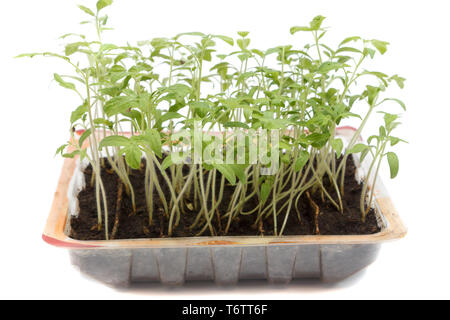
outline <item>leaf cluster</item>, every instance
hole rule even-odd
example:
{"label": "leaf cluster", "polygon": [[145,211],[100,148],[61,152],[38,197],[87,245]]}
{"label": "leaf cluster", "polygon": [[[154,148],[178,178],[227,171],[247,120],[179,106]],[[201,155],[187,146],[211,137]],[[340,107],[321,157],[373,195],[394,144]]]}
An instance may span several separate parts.
{"label": "leaf cluster", "polygon": [[[66,44],[63,53],[24,54],[19,57],[49,56],[64,60],[73,67],[74,73],[69,75],[54,74],[54,80],[62,87],[80,96],[80,104],[70,114],[70,128],[85,131],[76,144],[71,140],[56,151],[66,157],[79,155],[91,163],[96,174],[95,182],[100,194],[104,191],[99,173],[107,160],[134,198],[133,188],[128,177],[129,169],[142,169],[142,158],[146,159],[146,195],[151,224],[154,208],[154,193],[158,195],[164,205],[164,212],[170,220],[169,236],[177,226],[182,214],[197,214],[195,226],[204,225],[201,233],[219,234],[217,224],[225,225],[221,233],[226,234],[232,222],[242,215],[254,214],[256,224],[265,219],[274,219],[274,234],[282,235],[289,213],[296,211],[300,219],[298,200],[307,192],[319,192],[333,202],[338,210],[342,211],[343,182],[347,157],[358,153],[362,160],[371,155],[371,170],[378,172],[380,160],[386,157],[393,178],[398,174],[399,159],[389,148],[404,140],[391,135],[398,125],[399,115],[391,111],[393,102],[406,109],[402,101],[384,96],[392,83],[403,89],[405,79],[397,75],[390,76],[383,72],[364,69],[365,63],[387,52],[389,42],[350,36],[333,49],[323,41],[327,32],[323,25],[326,17],[317,16],[308,25],[290,28],[291,34],[306,32],[311,34],[311,42],[299,46],[294,38],[293,44],[264,49],[253,48],[249,32],[241,31],[234,37],[196,32],[182,33],[170,38],[156,38],[133,45],[120,45],[102,42],[102,35],[107,29],[108,17],[102,13],[114,1],[101,0],[92,8],[79,5],[80,9],[94,27],[97,37],[91,41],[86,35],[66,34],[62,39],[76,39]],[[183,156],[185,163],[175,163],[172,154],[178,148],[182,149],[189,143],[185,138],[173,139],[173,132],[194,131],[196,123],[200,123],[200,130],[205,133],[233,131],[252,132],[277,131],[279,139],[275,154],[272,149],[267,163],[250,162],[250,150],[255,141],[247,137],[243,146],[231,145],[230,149],[244,160],[238,164],[224,163],[224,154],[214,151],[214,161],[191,164],[195,156],[193,148]],[[359,138],[374,110],[384,113],[378,134],[371,136],[364,144]],[[348,118],[357,119],[360,124],[349,144],[345,145],[336,132],[337,127]],[[235,193],[227,211],[216,215],[222,196],[223,186],[228,183],[235,186]],[[202,155],[227,142],[211,139],[200,144]],[[253,197],[259,198],[260,206],[249,212],[244,211],[244,202]],[[99,227],[106,214],[106,200],[98,197]],[[365,190],[361,202],[363,220],[372,199],[367,203]],[[270,175],[261,174],[277,162],[279,168]],[[335,186],[332,193],[323,186],[326,178]],[[168,186],[170,195],[162,194],[162,182]],[[229,47],[228,51],[218,51],[223,44]],[[274,141],[269,141],[267,146],[273,148]],[[280,227],[276,222],[280,219],[284,222]],[[192,194],[195,201],[188,205]],[[366,80],[366,86],[357,85]],[[217,191],[216,180],[221,187]],[[157,179],[161,174],[163,182]]]}

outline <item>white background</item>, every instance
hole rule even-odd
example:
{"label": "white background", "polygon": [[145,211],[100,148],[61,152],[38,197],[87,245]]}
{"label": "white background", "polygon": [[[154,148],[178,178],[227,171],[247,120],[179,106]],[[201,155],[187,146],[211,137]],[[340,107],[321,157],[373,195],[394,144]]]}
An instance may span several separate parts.
{"label": "white background", "polygon": [[332,27],[328,37],[332,44],[352,34],[391,42],[387,55],[379,59],[375,67],[390,74],[398,73],[408,79],[405,90],[394,93],[408,104],[408,112],[402,118],[404,125],[397,133],[410,142],[396,149],[401,161],[399,177],[391,181],[385,166],[382,176],[397,208],[409,229],[409,235],[401,241],[384,245],[378,260],[363,273],[337,285],[325,285],[314,282],[296,282],[285,287],[271,286],[263,282],[249,283],[226,289],[215,287],[212,283],[172,289],[154,285],[118,291],[83,277],[70,263],[66,251],[51,247],[40,240],[63,160],[53,157],[55,149],[66,140],[70,112],[79,103],[74,96],[51,81],[53,73],[66,70],[60,63],[49,59],[17,60],[12,57],[23,52],[63,50],[57,37],[68,32],[77,32],[83,15],[76,7],[78,3],[93,7],[94,1],[51,0],[31,1],[0,1],[0,137],[1,141],[0,162],[0,298],[54,298],[235,299],[283,299],[376,298],[450,298],[450,261],[449,252],[450,208],[448,148],[450,119],[449,83],[450,21],[448,17],[450,6],[447,0],[410,1],[356,1],[332,0],[296,1],[276,0],[178,1],[117,0],[109,12],[111,24],[117,29],[107,37],[116,42],[145,40],[158,36],[171,36],[179,32],[196,31],[233,35],[235,31],[250,30],[254,46],[266,48],[280,44],[301,43],[301,38],[290,36],[289,28],[294,25],[306,25],[317,13],[326,16],[325,25]]}

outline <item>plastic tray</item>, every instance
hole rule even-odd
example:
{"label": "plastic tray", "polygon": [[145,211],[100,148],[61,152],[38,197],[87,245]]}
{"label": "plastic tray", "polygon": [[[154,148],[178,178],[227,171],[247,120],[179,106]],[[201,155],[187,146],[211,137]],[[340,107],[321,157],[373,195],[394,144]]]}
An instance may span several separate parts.
{"label": "plastic tray", "polygon": [[[70,250],[72,263],[80,268],[81,272],[109,285],[125,286],[133,282],[150,282],[159,281],[164,284],[179,285],[192,280],[212,280],[221,285],[233,284],[242,279],[266,279],[275,283],[287,283],[294,278],[318,278],[324,281],[331,282],[342,280],[366,267],[376,259],[381,243],[406,236],[406,230],[379,178],[375,187],[375,207],[379,224],[382,229],[379,233],[368,235],[353,235],[341,236],[325,235],[268,237],[249,236],[245,237],[202,237],[97,241],[86,241],[74,240],[69,237],[69,195],[69,186],[76,176],[77,159],[66,159],[43,236],[47,243]],[[340,127],[336,133],[347,142],[353,136],[355,129],[350,127]],[[367,162],[360,164],[359,159],[355,157],[359,179],[365,176]]]}

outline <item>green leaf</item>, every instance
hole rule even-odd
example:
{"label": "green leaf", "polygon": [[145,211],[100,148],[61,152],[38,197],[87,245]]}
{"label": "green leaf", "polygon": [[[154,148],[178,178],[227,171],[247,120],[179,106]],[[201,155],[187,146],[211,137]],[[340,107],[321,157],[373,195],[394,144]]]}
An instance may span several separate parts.
{"label": "green leaf", "polygon": [[[104,26],[106,25],[109,18],[108,15],[106,15],[104,16],[99,18],[99,21],[103,27]],[[104,27],[100,30],[113,30],[113,28],[106,28]]]}
{"label": "green leaf", "polygon": [[29,53],[21,54],[15,57],[16,58],[20,58],[27,57],[32,58],[36,56],[52,57],[56,57],[62,59],[66,61],[70,61],[71,60],[67,57],[57,54],[49,52],[46,52],[42,53]]}
{"label": "green leaf", "polygon": [[392,114],[385,112],[380,111],[379,113],[384,114],[384,119],[386,128],[392,128],[392,124],[399,118],[399,115],[393,114]]}
{"label": "green leaf", "polygon": [[235,174],[243,184],[247,183],[247,177],[245,173],[245,169],[247,168],[247,165],[241,164],[229,164],[231,165],[227,165],[234,171]]}
{"label": "green leaf", "polygon": [[102,139],[99,145],[99,149],[101,149],[104,147],[125,147],[129,145],[130,145],[130,140],[127,138],[123,136],[114,135],[112,136],[108,136]]}
{"label": "green leaf", "polygon": [[176,36],[175,37],[174,39],[176,40],[180,38],[182,36],[196,36],[203,37],[207,36],[203,33],[199,32],[184,32],[186,33],[181,33]]}
{"label": "green leaf", "polygon": [[397,75],[395,75],[390,78],[390,81],[394,80],[401,89],[405,88],[404,87],[404,83],[406,80],[406,79]]}
{"label": "green leaf", "polygon": [[372,45],[382,54],[384,54],[387,50],[387,46],[390,44],[387,42],[378,40],[374,39],[375,40],[371,40]]}
{"label": "green leaf", "polygon": [[166,170],[168,168],[173,164],[172,156],[170,153],[163,161],[161,165],[162,169],[162,170]]}
{"label": "green leaf", "polygon": [[[129,110],[131,111],[127,111],[121,114],[123,115],[123,116],[134,120],[137,124],[141,125],[142,123],[142,118],[143,114],[140,112],[136,110]],[[120,121],[128,121],[124,119]],[[144,126],[146,125],[145,123]]]}
{"label": "green leaf", "polygon": [[307,136],[307,139],[312,146],[316,148],[320,148],[324,146],[328,141],[329,137],[330,139],[330,134],[328,133],[321,133],[323,134],[317,133],[312,133]]}
{"label": "green leaf", "polygon": [[381,79],[384,79],[388,77],[387,75],[381,72],[373,71],[369,71],[365,70],[367,71],[362,72],[362,74],[366,74],[373,75]]}
{"label": "green leaf", "polygon": [[387,134],[386,135],[386,130],[384,126],[380,126],[379,129],[379,134],[380,138],[384,139],[385,138]]}
{"label": "green leaf", "polygon": [[216,70],[217,69],[219,71],[224,69],[227,70],[227,69],[230,64],[227,62],[222,62],[217,64],[212,67],[211,67],[210,71]]}
{"label": "green leaf", "polygon": [[381,72],[371,71],[367,71],[367,70],[363,72],[362,71],[361,75],[372,75],[376,77],[382,81],[385,86],[389,85],[388,84],[386,78],[389,77],[385,74]]}
{"label": "green leaf", "polygon": [[243,37],[244,38],[248,36],[249,32],[245,31],[241,31],[237,32],[239,36]]}
{"label": "green leaf", "polygon": [[86,43],[84,42],[74,42],[76,43],[71,43],[66,45],[65,50],[65,55],[68,56],[72,55],[73,54],[78,51],[80,46],[86,46]]}
{"label": "green leaf", "polygon": [[266,202],[270,194],[271,188],[272,190],[273,181],[268,179],[266,179],[264,183],[261,186],[261,198],[262,202]]}
{"label": "green leaf", "polygon": [[389,139],[391,146],[395,146],[397,144],[401,141],[402,141],[401,139],[396,137],[390,136]]}
{"label": "green leaf", "polygon": [[376,135],[374,135],[370,136],[367,140],[367,143],[370,144],[371,144],[374,139],[378,141],[376,142],[380,142],[380,137]]}
{"label": "green leaf", "polygon": [[368,56],[368,55],[373,59],[376,53],[376,51],[370,48],[364,48],[364,51],[363,52],[364,56]]}
{"label": "green leaf", "polygon": [[250,43],[250,39],[238,39],[237,42],[238,45],[241,50],[243,50],[247,49]]}
{"label": "green leaf", "polygon": [[397,176],[399,169],[399,160],[396,154],[392,152],[388,152],[387,155],[387,159],[389,164],[390,170],[390,175],[391,179],[395,178]]}
{"label": "green leaf", "polygon": [[353,37],[349,37],[343,40],[339,45],[339,47],[340,47],[345,44],[350,42],[355,41],[361,40],[362,39],[358,36],[351,36]]}
{"label": "green leaf", "polygon": [[232,46],[234,45],[234,41],[231,37],[220,35],[214,35],[214,37],[219,39],[223,41]]}
{"label": "green leaf", "polygon": [[367,149],[366,149],[361,152],[360,159],[360,163],[362,163],[368,154],[370,150],[368,147]]}
{"label": "green leaf", "polygon": [[39,53],[23,53],[25,54],[20,54],[14,57],[15,58],[22,58],[26,57],[33,58],[33,57],[43,55]]}
{"label": "green leaf", "polygon": [[364,144],[357,144],[354,146],[349,150],[346,152],[349,154],[359,153],[363,151],[368,148],[368,146]]}
{"label": "green leaf", "polygon": [[80,154],[80,151],[78,150],[76,150],[71,153],[67,153],[61,155],[65,158],[74,158],[75,156]]}
{"label": "green leaf", "polygon": [[99,0],[96,5],[98,11],[99,11],[108,6],[112,5],[113,1],[114,0]]}
{"label": "green leaf", "polygon": [[116,45],[112,44],[102,44],[100,50],[103,51],[109,51],[118,49],[120,48]]}
{"label": "green leaf", "polygon": [[338,138],[331,141],[331,145],[333,149],[336,153],[337,157],[340,157],[342,153],[343,147],[343,143],[342,139]]}
{"label": "green leaf", "polygon": [[149,145],[156,155],[161,158],[162,156],[162,146],[161,137],[158,131],[154,129],[149,129],[145,132],[144,136]]}
{"label": "green leaf", "polygon": [[237,184],[236,183],[236,175],[232,168],[228,165],[223,164],[219,164],[213,163],[212,166],[216,169],[233,185]]}
{"label": "green leaf", "polygon": [[345,66],[347,66],[346,65],[336,62],[325,62],[321,64],[318,70],[318,72],[323,73],[327,73],[330,71],[339,69]]}
{"label": "green leaf", "polygon": [[122,96],[118,96],[120,97],[115,97],[106,102],[104,106],[104,110],[107,116],[110,117],[120,114],[126,111],[130,108],[134,107],[136,103],[136,99],[134,97]]}
{"label": "green leaf", "polygon": [[298,32],[303,31],[312,31],[314,30],[310,27],[299,26],[295,26],[290,29],[290,32],[292,35]]}
{"label": "green leaf", "polygon": [[206,116],[210,109],[210,107],[208,103],[204,102],[193,102],[189,105],[193,108],[195,114],[203,118]]}
{"label": "green leaf", "polygon": [[322,24],[322,23],[326,18],[320,15],[318,15],[310,22],[310,26],[312,30],[319,30]]}
{"label": "green leaf", "polygon": [[111,121],[107,120],[103,118],[98,118],[93,120],[94,124],[98,125],[102,125],[108,127],[109,129],[113,129],[114,123]]}
{"label": "green leaf", "polygon": [[135,169],[139,169],[140,167],[142,156],[142,152],[137,145],[130,145],[124,149],[125,155],[125,159],[127,163],[131,168]]}
{"label": "green leaf", "polygon": [[82,5],[78,5],[79,8],[83,11],[89,15],[94,16],[96,15],[92,12],[92,10]]}
{"label": "green leaf", "polygon": [[376,87],[368,85],[366,86],[367,90],[368,101],[370,106],[373,106],[379,94],[380,90],[380,88],[378,87]]}
{"label": "green leaf", "polygon": [[224,122],[224,127],[227,128],[240,128],[247,129],[251,128],[245,123],[239,122],[226,122],[225,124]]}
{"label": "green leaf", "polygon": [[71,124],[73,124],[80,119],[81,119],[84,114],[88,111],[88,107],[87,103],[85,103],[81,105],[71,113]]}
{"label": "green leaf", "polygon": [[302,150],[296,160],[294,168],[296,172],[297,172],[301,171],[308,161],[310,156],[308,152],[306,150]]}
{"label": "green leaf", "polygon": [[257,49],[252,49],[251,52],[258,55],[259,57],[264,58],[265,54],[261,51]]}
{"label": "green leaf", "polygon": [[61,154],[59,155],[63,155],[64,150],[67,148],[68,144],[65,144],[61,146],[56,150],[55,156]]}
{"label": "green leaf", "polygon": [[398,103],[403,109],[404,110],[406,111],[406,107],[405,103],[398,99],[394,98],[387,98],[383,100],[380,104],[386,101],[392,101]]}
{"label": "green leaf", "polygon": [[[279,146],[280,150],[285,150],[290,151],[292,149],[292,145],[291,145],[287,142],[284,140],[280,140],[279,142]],[[286,157],[289,158],[289,157],[290,156]]]}
{"label": "green leaf", "polygon": [[75,85],[72,83],[64,81],[61,76],[55,73],[54,76],[54,80],[55,80],[63,87],[67,89],[74,90],[76,89]]}
{"label": "green leaf", "polygon": [[180,99],[182,99],[191,93],[192,90],[193,89],[188,86],[181,84],[175,84],[165,89],[170,93],[174,93]]}
{"label": "green leaf", "polygon": [[160,127],[165,121],[173,120],[171,119],[183,118],[184,116],[176,112],[167,112],[164,114],[159,118],[158,119],[156,124],[155,125],[156,127]]}
{"label": "green leaf", "polygon": [[339,48],[336,52],[336,54],[339,53],[344,52],[361,53],[363,53],[360,50],[352,47],[343,47]]}
{"label": "green leaf", "polygon": [[82,147],[85,140],[91,135],[92,131],[93,130],[89,129],[85,131],[80,138],[78,143],[81,149],[81,147]]}

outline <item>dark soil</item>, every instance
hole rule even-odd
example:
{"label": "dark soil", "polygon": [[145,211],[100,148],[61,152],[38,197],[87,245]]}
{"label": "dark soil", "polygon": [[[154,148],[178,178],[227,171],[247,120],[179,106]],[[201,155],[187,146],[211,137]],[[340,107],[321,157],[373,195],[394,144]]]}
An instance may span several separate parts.
{"label": "dark soil", "polygon": [[[301,222],[295,209],[291,210],[286,228],[283,235],[315,235],[319,231],[321,235],[351,235],[372,234],[380,231],[374,211],[370,211],[364,224],[361,220],[361,214],[359,205],[362,186],[355,179],[355,166],[352,159],[348,158],[345,181],[345,192],[343,200],[344,214],[339,213],[326,197],[323,202],[320,192],[309,192],[310,198],[305,193],[298,202],[301,215]],[[144,181],[145,169],[145,162],[140,170],[131,170],[129,175],[136,194],[136,213],[133,213],[131,199],[129,195],[119,187],[119,180],[115,173],[106,166],[102,171],[102,178],[108,197],[109,225],[110,235],[114,227],[114,222],[118,217],[119,223],[115,231],[115,239],[159,238],[168,236],[168,219],[164,214],[163,207],[155,190],[154,199],[155,203],[152,225],[149,225],[149,217],[146,206]],[[71,227],[70,237],[79,240],[105,240],[105,231],[97,229],[97,213],[95,189],[90,185],[92,170],[89,166],[84,172],[87,186],[78,196],[80,212],[78,217],[72,217],[70,221]],[[227,236],[251,236],[262,235],[269,236],[273,235],[273,218],[271,214],[260,226],[254,226],[255,215],[243,215],[233,221]],[[201,230],[198,228],[190,229],[197,215],[195,211],[181,215],[180,223],[173,233],[173,237],[190,237],[195,235]],[[224,197],[219,210],[220,214],[225,214],[235,187],[227,184],[224,191]],[[216,236],[225,235],[219,226],[226,225],[227,219],[221,219],[220,224],[216,215],[212,224],[216,227]],[[255,197],[245,204],[244,211],[249,211],[257,206],[259,200]],[[278,215],[278,226],[279,230],[285,218],[285,210]],[[161,177],[159,178],[167,199],[170,199],[169,191]],[[336,198],[332,187],[324,180],[324,184],[332,196]],[[209,236],[209,229],[202,235]],[[316,221],[317,206],[319,214]],[[219,183],[215,189],[219,191]],[[117,203],[121,203],[118,211]],[[221,182],[218,175],[217,181]]]}

